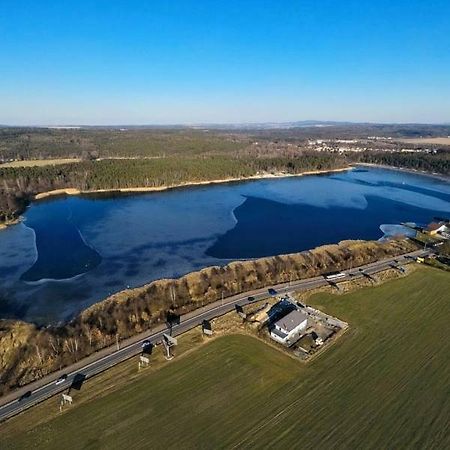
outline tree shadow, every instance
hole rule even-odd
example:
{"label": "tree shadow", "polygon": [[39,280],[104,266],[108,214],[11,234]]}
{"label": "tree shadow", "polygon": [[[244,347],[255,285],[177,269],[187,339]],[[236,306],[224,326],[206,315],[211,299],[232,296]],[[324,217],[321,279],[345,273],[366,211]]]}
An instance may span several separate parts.
{"label": "tree shadow", "polygon": [[74,378],[70,387],[69,388],[69,394],[72,389],[79,390],[77,391],[81,390],[81,388],[83,384],[86,379],[86,375],[82,373],[77,373],[74,377]]}

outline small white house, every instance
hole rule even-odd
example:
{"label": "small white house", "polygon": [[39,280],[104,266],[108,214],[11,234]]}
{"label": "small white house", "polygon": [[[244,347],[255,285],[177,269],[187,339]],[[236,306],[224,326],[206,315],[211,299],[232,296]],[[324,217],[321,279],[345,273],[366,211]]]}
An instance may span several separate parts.
{"label": "small white house", "polygon": [[270,333],[272,339],[284,345],[289,346],[295,343],[300,337],[307,327],[307,315],[306,315],[298,310],[294,310],[273,324],[273,327]]}
{"label": "small white house", "polygon": [[437,222],[439,223],[430,223],[427,228],[426,230],[430,235],[434,235],[442,233],[446,233],[450,230],[449,229],[446,224],[442,222]]}

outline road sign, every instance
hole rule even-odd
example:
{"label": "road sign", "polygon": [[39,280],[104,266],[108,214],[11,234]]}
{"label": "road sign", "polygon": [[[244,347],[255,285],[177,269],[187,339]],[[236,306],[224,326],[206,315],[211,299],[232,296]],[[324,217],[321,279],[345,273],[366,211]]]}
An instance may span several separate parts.
{"label": "road sign", "polygon": [[143,355],[140,355],[138,365],[138,370],[142,367],[147,367],[149,365],[150,361],[151,360],[147,357]]}
{"label": "road sign", "polygon": [[202,323],[202,332],[206,335],[212,335],[213,333],[211,324],[208,320],[204,319]]}
{"label": "road sign", "polygon": [[65,405],[67,403],[72,404],[73,400],[72,396],[66,394],[62,394],[62,401]]}
{"label": "road sign", "polygon": [[163,335],[163,342],[170,347],[173,346],[177,345],[177,339],[165,333]]}
{"label": "road sign", "polygon": [[166,351],[166,355],[165,356],[167,360],[169,360],[173,358],[173,354],[171,352],[171,348],[177,345],[177,339],[165,333],[163,333],[163,337],[162,342],[164,347]]}
{"label": "road sign", "polygon": [[235,305],[235,309],[237,313],[241,318],[246,319],[247,316],[242,307],[243,306],[237,305]]}

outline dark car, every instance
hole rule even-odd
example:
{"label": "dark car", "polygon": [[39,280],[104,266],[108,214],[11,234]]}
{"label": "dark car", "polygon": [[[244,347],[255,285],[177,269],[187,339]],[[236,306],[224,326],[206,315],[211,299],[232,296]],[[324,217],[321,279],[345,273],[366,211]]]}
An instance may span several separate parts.
{"label": "dark car", "polygon": [[31,397],[32,393],[32,391],[28,391],[26,392],[18,398],[18,402],[20,402],[30,397]]}
{"label": "dark car", "polygon": [[142,348],[148,347],[152,345],[150,341],[148,340],[144,340],[141,345]]}
{"label": "dark car", "polygon": [[268,291],[269,295],[273,296],[277,295],[277,293],[275,289],[271,288],[269,288]]}
{"label": "dark car", "polygon": [[256,300],[255,297],[251,296],[249,296],[247,300],[249,301],[247,302],[254,302]]}

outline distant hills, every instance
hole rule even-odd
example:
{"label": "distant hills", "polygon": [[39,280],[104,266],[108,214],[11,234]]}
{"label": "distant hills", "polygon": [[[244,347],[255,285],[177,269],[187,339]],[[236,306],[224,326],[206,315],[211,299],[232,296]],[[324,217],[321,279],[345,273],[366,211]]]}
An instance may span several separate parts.
{"label": "distant hills", "polygon": [[351,122],[327,121],[309,120],[302,121],[282,122],[243,123],[225,124],[196,124],[189,127],[192,128],[222,129],[235,129],[243,130],[247,129],[252,130],[257,129],[261,130],[270,129],[286,129],[293,128],[316,127],[341,126],[350,125],[355,125]]}
{"label": "distant hills", "polygon": [[0,128],[36,128],[68,130],[85,129],[119,129],[123,131],[134,129],[183,129],[206,130],[239,130],[243,131],[248,130],[285,130],[303,128],[324,128],[329,127],[352,128],[357,128],[366,127],[370,128],[381,127],[405,127],[409,129],[416,127],[420,128],[427,127],[449,127],[450,123],[437,123],[433,124],[419,123],[400,123],[376,122],[327,121],[314,120],[304,120],[300,121],[274,122],[218,123],[199,123],[161,124],[134,125],[130,124],[104,125],[79,125],[75,124],[57,125],[12,125],[0,124]]}

